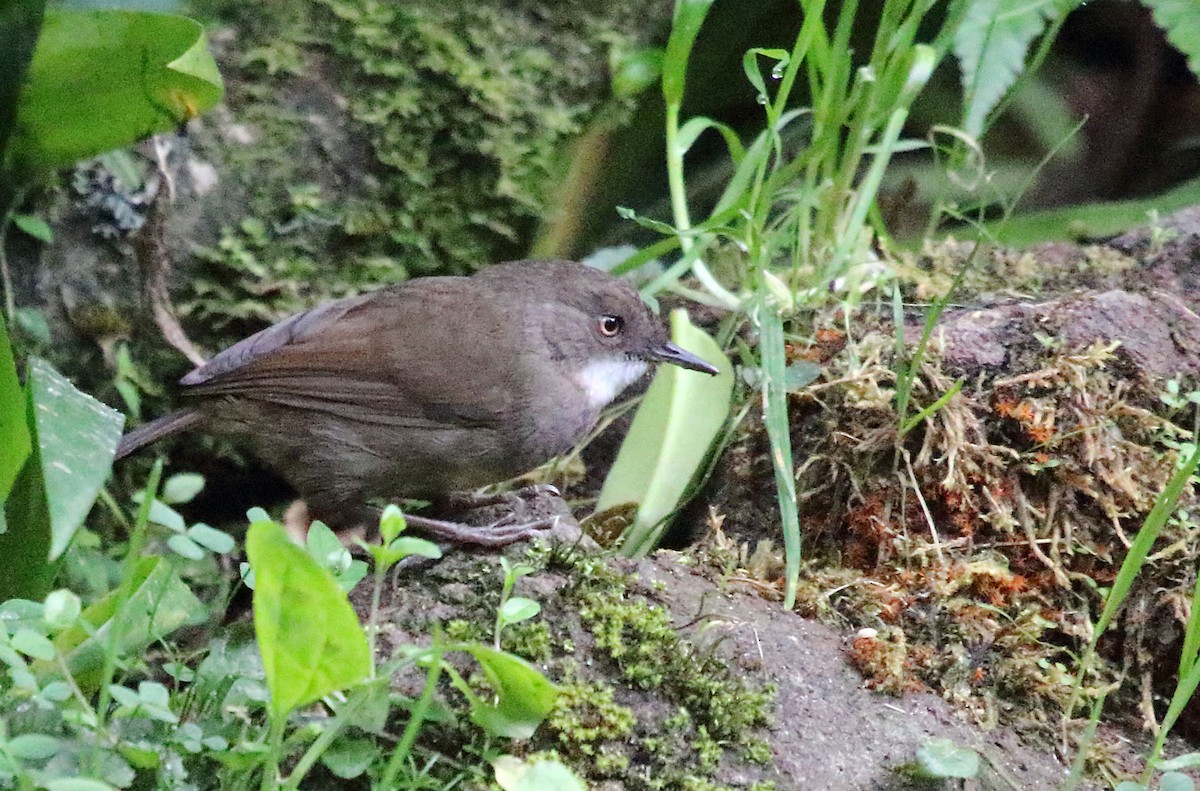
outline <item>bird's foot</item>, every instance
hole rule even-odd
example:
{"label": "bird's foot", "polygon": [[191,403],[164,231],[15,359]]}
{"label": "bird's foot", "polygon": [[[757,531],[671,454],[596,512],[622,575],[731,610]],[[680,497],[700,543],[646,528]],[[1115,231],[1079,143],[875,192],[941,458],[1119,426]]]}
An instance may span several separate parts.
{"label": "bird's foot", "polygon": [[525,522],[517,522],[513,514],[486,525],[476,526],[450,521],[411,515],[405,515],[408,525],[444,540],[487,547],[498,547],[533,538],[557,525],[559,520],[559,516],[552,516]]}
{"label": "bird's foot", "polygon": [[518,501],[534,500],[543,496],[559,497],[562,493],[552,484],[534,484],[514,490],[487,494],[469,493],[453,493],[447,496],[439,504],[443,510],[453,513],[460,513],[481,508],[503,505],[510,505]]}

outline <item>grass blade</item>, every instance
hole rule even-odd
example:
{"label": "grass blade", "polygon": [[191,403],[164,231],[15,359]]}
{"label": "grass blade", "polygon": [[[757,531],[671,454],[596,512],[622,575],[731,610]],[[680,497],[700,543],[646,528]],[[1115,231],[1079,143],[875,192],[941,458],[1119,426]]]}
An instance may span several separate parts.
{"label": "grass blade", "polygon": [[789,609],[794,606],[797,593],[801,556],[800,533],[787,405],[786,370],[786,356],[781,318],[762,295],[760,299],[757,314],[760,333],[763,381],[762,392],[765,423],[769,437],[784,539],[786,565],[785,606]]}

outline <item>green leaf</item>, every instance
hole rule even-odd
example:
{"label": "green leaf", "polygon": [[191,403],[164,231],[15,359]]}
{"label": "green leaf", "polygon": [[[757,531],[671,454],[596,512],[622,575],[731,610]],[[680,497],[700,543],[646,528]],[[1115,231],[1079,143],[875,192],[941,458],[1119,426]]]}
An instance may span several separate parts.
{"label": "green leaf", "polygon": [[619,216],[624,219],[632,220],[641,227],[668,236],[677,234],[676,229],[669,224],[640,215],[634,210],[628,207],[622,206],[617,206],[616,211]]}
{"label": "green leaf", "polygon": [[30,358],[26,378],[26,418],[32,442],[32,451],[5,504],[7,531],[0,534],[0,598],[23,597],[40,599],[48,592],[53,576],[53,562],[63,553],[90,510],[103,483],[107,479],[125,418],[76,388],[43,359]]}
{"label": "green leaf", "polygon": [[380,749],[371,739],[338,737],[321,756],[321,761],[336,777],[347,780],[360,777],[380,754]]}
{"label": "green leaf", "polygon": [[1045,30],[1048,21],[1063,11],[1054,3],[1041,3],[1024,0],[972,0],[954,36],[954,50],[959,62],[964,92],[964,113],[963,128],[969,136],[977,138],[983,133],[988,114],[994,109],[1024,70],[1027,51],[1032,41]]}
{"label": "green leaf", "polygon": [[11,638],[11,644],[13,648],[29,657],[46,661],[54,660],[55,648],[53,643],[43,635],[30,629],[20,629]]}
{"label": "green leaf", "polygon": [[31,178],[174,127],[213,106],[222,97],[222,82],[200,24],[183,16],[127,11],[48,10],[18,104],[16,130],[10,140],[4,164],[21,178]]}
{"label": "green leaf", "polygon": [[246,539],[247,554],[256,578],[253,599],[254,623],[271,699],[271,716],[280,722],[289,712],[330,693],[357,684],[371,675],[372,662],[366,637],[346,597],[330,573],[304,551],[289,540],[282,527],[269,520],[252,523]]}
{"label": "green leaf", "polygon": [[388,547],[389,550],[398,553],[402,558],[414,555],[431,559],[438,559],[442,557],[441,549],[436,543],[416,537],[406,536],[392,541]]}
{"label": "green leaf", "polygon": [[481,666],[488,681],[497,695],[494,704],[485,703],[476,697],[471,698],[471,719],[491,735],[517,739],[528,739],[553,708],[557,695],[557,688],[529,663],[518,657],[480,645],[465,645],[460,647],[471,654]]}
{"label": "green leaf", "polygon": [[7,742],[5,748],[8,753],[23,760],[38,761],[44,760],[56,754],[60,747],[59,741],[53,737],[43,734],[30,733],[16,736]]}
{"label": "green leaf", "polygon": [[672,29],[663,61],[662,85],[664,98],[668,106],[682,104],[688,61],[700,29],[713,3],[713,0],[676,0]]}
{"label": "green leaf", "polygon": [[35,345],[48,346],[53,343],[52,332],[43,312],[37,308],[29,307],[18,307],[15,312],[14,322],[19,331]]}
{"label": "green leaf", "polygon": [[343,718],[347,727],[353,727],[374,734],[382,734],[387,724],[392,706],[387,675],[381,673],[371,682],[362,684],[356,687],[347,694],[346,701],[337,707],[336,714],[339,719]]}
{"label": "green leaf", "polygon": [[196,473],[179,473],[169,477],[164,484],[160,497],[163,502],[173,505],[190,502],[205,487],[205,480],[203,476]]}
{"label": "green leaf", "polygon": [[765,81],[760,70],[758,57],[764,57],[777,62],[772,71],[772,77],[777,80],[790,59],[790,54],[787,50],[779,49],[752,48],[746,51],[743,57],[743,70],[745,75],[757,92],[757,101],[765,106],[770,100]]}
{"label": "green leaf", "polygon": [[1146,225],[1149,212],[1154,211],[1164,216],[1200,203],[1200,179],[1191,179],[1166,192],[1146,198],[1092,203],[1058,209],[1050,209],[1016,215],[1006,222],[997,221],[983,225],[989,234],[993,234],[1000,243],[1008,246],[1025,247],[1047,240],[1100,238],[1113,236],[1134,227]]}
{"label": "green leaf", "polygon": [[0,441],[0,505],[4,502],[30,453],[31,445],[26,416],[26,400],[17,374],[10,341],[7,332],[6,322],[0,320]]}
{"label": "green leaf", "polygon": [[75,624],[81,613],[81,601],[78,595],[67,589],[58,589],[47,595],[43,604],[43,618],[51,628],[57,630],[66,628]]}
{"label": "green leaf", "polygon": [[1159,791],[1195,791],[1195,786],[1193,780],[1188,776],[1179,772],[1167,772],[1160,778],[1158,787]]}
{"label": "green leaf", "polygon": [[156,499],[151,502],[149,512],[149,521],[178,533],[183,532],[186,528],[186,522],[180,514],[161,500]]}
{"label": "green leaf", "polygon": [[681,153],[686,153],[705,130],[714,129],[722,135],[734,165],[739,165],[746,152],[736,131],[728,125],[705,116],[698,116],[690,119],[679,128],[678,143]]}
{"label": "green leaf", "polygon": [[615,97],[624,98],[636,96],[649,87],[661,76],[664,57],[664,51],[660,48],[645,48],[629,53],[618,53],[615,49],[610,59],[610,71],[612,75],[612,90]]}
{"label": "green leaf", "polygon": [[670,317],[672,337],[676,344],[716,365],[720,372],[714,377],[668,365],[661,367],[640,405],[629,432],[605,481],[596,506],[597,512],[628,503],[638,504],[637,516],[623,540],[622,552],[626,554],[644,554],[652,549],[662,531],[665,520],[681,506],[689,487],[708,455],[713,443],[728,419],[733,385],[733,366],[713,339],[690,323],[684,310],[675,310]]}
{"label": "green leaf", "polygon": [[498,614],[501,621],[505,625],[518,623],[534,617],[540,612],[540,604],[536,601],[521,597],[513,597],[504,602],[500,609]]}
{"label": "green leaf", "polygon": [[312,557],[323,567],[336,574],[348,567],[351,561],[351,555],[334,532],[322,522],[314,521],[308,530],[305,547],[308,553]]}
{"label": "green leaf", "polygon": [[951,739],[937,738],[930,741],[917,750],[917,760],[920,772],[926,777],[939,779],[954,778],[973,778],[977,776],[980,766],[979,754],[974,750],[958,746]]}
{"label": "green leaf", "polygon": [[186,536],[181,534],[177,534],[170,537],[167,542],[168,547],[177,554],[185,558],[192,560],[201,560],[206,556],[203,548]]}
{"label": "green leaf", "polygon": [[776,498],[780,513],[784,543],[786,571],[784,607],[789,610],[794,606],[798,588],[801,557],[801,544],[787,399],[786,353],[782,320],[763,293],[759,295],[757,318],[759,323],[764,421],[770,443],[776,487]]}
{"label": "green leaf", "polygon": [[44,219],[33,215],[25,214],[14,214],[12,218],[13,224],[24,233],[44,243],[48,244],[53,241],[53,234],[49,226]]}
{"label": "green leaf", "polygon": [[1193,73],[1200,77],[1200,8],[1194,0],[1143,0],[1143,4],[1150,9],[1156,24],[1164,31],[1169,42],[1178,50],[1186,56],[1188,65]]}
{"label": "green leaf", "polygon": [[134,590],[121,614],[116,614],[117,590],[82,611],[81,619],[89,625],[87,630],[81,627],[65,630],[54,640],[58,649],[67,655],[68,666],[79,684],[87,692],[98,684],[104,663],[104,644],[112,637],[117,656],[135,656],[150,644],[163,638],[181,626],[203,619],[205,608],[179,576],[173,566],[161,557],[147,557],[139,561],[134,572]]}
{"label": "green leaf", "polygon": [[394,504],[389,504],[384,509],[380,518],[380,532],[383,544],[388,544],[400,535],[407,527],[403,513],[399,507]]}
{"label": "green leaf", "polygon": [[1168,760],[1156,762],[1155,768],[1162,771],[1170,771],[1200,767],[1200,752],[1190,752]]}
{"label": "green leaf", "polygon": [[537,760],[529,762],[515,756],[505,755],[492,761],[496,783],[505,791],[587,791],[587,787],[568,767],[555,760]]}
{"label": "green leaf", "polygon": [[117,791],[114,787],[104,782],[88,778],[57,778],[44,782],[45,791]]}
{"label": "green leaf", "polygon": [[60,556],[87,515],[109,473],[124,423],[123,416],[75,387],[46,361],[34,357],[29,364],[27,389],[30,395],[34,416],[39,458],[42,466],[51,520],[52,541],[49,558],[53,560]]}
{"label": "green leaf", "polygon": [[218,554],[224,554],[232,552],[236,545],[234,539],[228,534],[203,523],[199,523],[189,528],[187,533],[188,538],[211,552]]}

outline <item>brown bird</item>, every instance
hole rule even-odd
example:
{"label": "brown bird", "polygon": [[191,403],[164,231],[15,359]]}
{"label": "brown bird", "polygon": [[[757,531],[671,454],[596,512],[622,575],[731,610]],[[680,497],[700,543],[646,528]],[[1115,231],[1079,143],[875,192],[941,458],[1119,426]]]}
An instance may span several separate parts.
{"label": "brown bird", "polygon": [[[471,277],[426,277],[331,302],[285,319],[225,350],[181,379],[182,394],[195,404],[133,430],[120,441],[118,459],[159,438],[193,427],[248,441],[254,452],[298,489],[313,515],[340,529],[373,523],[379,512],[366,504],[370,498],[415,498],[435,500],[515,477],[572,448],[596,423],[600,410],[659,361],[714,375],[718,369],[669,342],[665,328],[626,282],[597,270],[568,261],[520,261],[486,268]],[[498,545],[528,537],[547,523],[512,524],[503,520],[484,528],[409,515],[410,525],[461,542]]]}

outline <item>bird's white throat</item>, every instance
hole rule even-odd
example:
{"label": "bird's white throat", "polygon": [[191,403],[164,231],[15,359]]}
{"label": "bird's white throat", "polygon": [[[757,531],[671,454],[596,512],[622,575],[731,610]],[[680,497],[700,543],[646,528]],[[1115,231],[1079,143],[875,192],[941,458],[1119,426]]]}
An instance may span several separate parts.
{"label": "bird's white throat", "polygon": [[587,395],[591,407],[600,408],[609,404],[627,387],[645,374],[649,366],[646,361],[621,357],[613,357],[594,360],[586,364],[575,376],[575,380]]}

